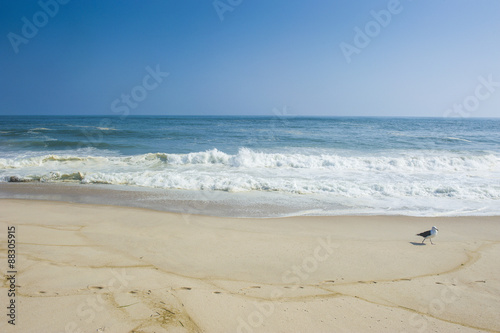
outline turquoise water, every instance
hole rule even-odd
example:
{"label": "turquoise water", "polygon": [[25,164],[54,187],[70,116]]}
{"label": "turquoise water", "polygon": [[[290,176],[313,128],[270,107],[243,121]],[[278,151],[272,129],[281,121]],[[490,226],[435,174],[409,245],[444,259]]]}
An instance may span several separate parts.
{"label": "turquoise water", "polygon": [[[266,201],[302,203],[295,214],[397,214],[430,216],[439,215],[496,215],[500,213],[500,119],[359,118],[315,118],[280,116],[270,117],[130,117],[123,119],[116,117],[0,117],[0,181],[71,182],[78,184],[106,184],[172,190],[237,193],[252,200],[265,192]],[[308,205],[315,208],[303,212]]]}

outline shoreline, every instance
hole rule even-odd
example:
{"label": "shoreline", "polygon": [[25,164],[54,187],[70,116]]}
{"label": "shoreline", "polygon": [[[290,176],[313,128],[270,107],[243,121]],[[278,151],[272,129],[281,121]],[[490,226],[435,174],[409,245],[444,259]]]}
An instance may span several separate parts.
{"label": "shoreline", "polygon": [[[1,199],[0,227],[16,226],[17,250],[17,329],[28,332],[39,330],[75,332],[80,331],[205,332],[236,331],[242,332],[283,331],[367,331],[417,332],[424,330],[475,332],[500,332],[497,316],[500,307],[500,269],[496,263],[500,252],[500,217],[429,218],[400,216],[343,216],[327,217],[305,216],[267,219],[218,217],[163,212],[136,208],[48,201]],[[414,235],[431,227],[436,224],[441,231],[432,244],[420,245],[421,238]],[[4,276],[6,256],[5,249],[0,258]],[[3,318],[0,327],[13,331]],[[0,239],[3,248],[7,240]]]}
{"label": "shoreline", "polygon": [[234,192],[214,191],[170,190],[126,185],[92,184],[82,184],[69,182],[46,183],[42,182],[0,183],[0,199],[12,199],[57,201],[86,204],[102,204],[123,207],[129,207],[142,208],[165,212],[205,215],[216,217],[258,218],[274,218],[308,216],[400,216],[433,218],[438,217],[485,217],[500,216],[492,214],[477,214],[468,213],[423,215],[372,209],[359,207],[350,209],[338,203],[333,206],[329,206],[311,197],[299,195],[289,196],[273,192]]}
{"label": "shoreline", "polygon": [[261,218],[268,218],[294,216],[300,216],[295,208],[290,207],[281,200],[275,201],[266,199],[274,197],[274,193],[257,192],[250,195],[258,200],[250,202],[246,201],[246,193],[235,193],[219,191],[209,191],[171,190],[133,186],[124,186],[104,184],[81,184],[69,182],[57,183],[25,182],[27,183],[0,183],[0,199],[44,200],[86,204],[103,204],[112,206],[142,208],[158,211],[185,214],[194,214],[218,217]]}

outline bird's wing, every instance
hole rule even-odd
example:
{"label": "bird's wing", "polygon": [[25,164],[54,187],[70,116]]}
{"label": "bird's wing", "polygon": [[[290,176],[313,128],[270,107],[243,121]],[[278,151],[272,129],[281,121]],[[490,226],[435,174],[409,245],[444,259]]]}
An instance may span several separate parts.
{"label": "bird's wing", "polygon": [[430,230],[417,234],[418,236],[427,237],[431,235],[431,231]]}

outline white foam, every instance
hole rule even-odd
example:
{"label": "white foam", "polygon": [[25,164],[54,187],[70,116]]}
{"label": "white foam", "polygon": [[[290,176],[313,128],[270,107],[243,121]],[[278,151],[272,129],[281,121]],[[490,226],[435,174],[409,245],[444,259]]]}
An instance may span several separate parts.
{"label": "white foam", "polygon": [[139,186],[152,188],[234,192],[274,192],[286,195],[296,195],[326,202],[332,201],[362,211],[366,210],[377,213],[415,211],[425,214],[452,211],[467,214],[471,212],[492,213],[500,200],[500,156],[491,153],[478,155],[436,152],[394,152],[385,156],[369,155],[348,156],[320,153],[314,154],[266,153],[243,148],[233,155],[227,154],[216,149],[188,154],[175,154],[157,153],[129,156],[118,156],[114,155],[98,156],[84,153],[96,153],[92,150],[64,155],[27,156],[0,159],[0,180],[7,181],[11,175],[20,179],[50,182],[65,181],[76,181],[84,183],[115,184]]}

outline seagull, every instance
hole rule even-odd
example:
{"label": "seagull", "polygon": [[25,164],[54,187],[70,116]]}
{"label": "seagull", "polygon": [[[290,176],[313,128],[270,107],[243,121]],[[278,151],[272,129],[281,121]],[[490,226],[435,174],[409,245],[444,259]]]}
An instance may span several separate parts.
{"label": "seagull", "polygon": [[434,226],[433,225],[432,229],[421,233],[417,234],[417,236],[421,236],[424,238],[422,242],[422,244],[424,243],[427,238],[429,238],[431,242],[432,245],[434,245],[432,242],[432,238],[436,236],[438,232],[438,228]]}

